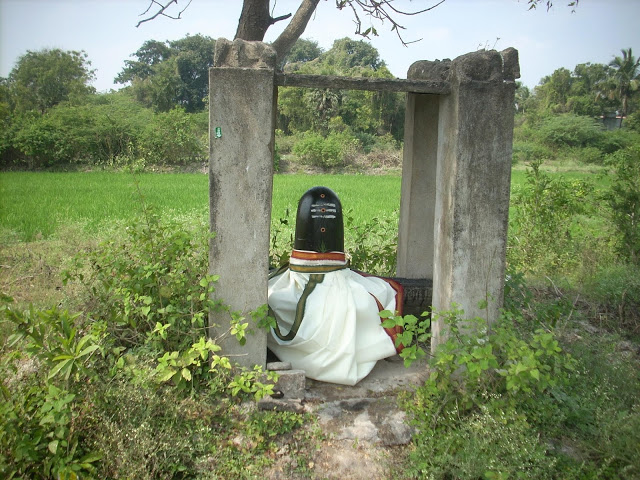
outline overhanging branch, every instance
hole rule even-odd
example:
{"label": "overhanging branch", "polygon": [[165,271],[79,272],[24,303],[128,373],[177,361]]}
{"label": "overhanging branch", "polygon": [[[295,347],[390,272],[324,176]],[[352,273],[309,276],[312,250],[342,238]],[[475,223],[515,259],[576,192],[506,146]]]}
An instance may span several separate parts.
{"label": "overhanging branch", "polygon": [[173,16],[166,13],[166,12],[173,4],[177,5],[179,0],[165,0],[164,4],[157,0],[150,0],[149,6],[147,8],[140,16],[147,15],[152,9],[155,6],[158,10],[152,15],[139,21],[136,26],[137,29],[141,24],[146,22],[151,21],[160,16],[163,16],[175,20],[180,20],[182,14],[190,5],[192,0],[188,0],[187,5],[183,9],[178,12],[177,16]]}

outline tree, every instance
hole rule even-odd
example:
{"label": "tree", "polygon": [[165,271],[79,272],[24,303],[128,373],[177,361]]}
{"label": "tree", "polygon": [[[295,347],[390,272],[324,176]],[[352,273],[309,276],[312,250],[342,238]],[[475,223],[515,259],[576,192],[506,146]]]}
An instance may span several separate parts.
{"label": "tree", "polygon": [[[401,127],[403,115],[404,96],[393,92],[376,92],[352,90],[348,91],[317,89],[285,88],[278,95],[279,126],[285,133],[306,131],[310,129],[320,130],[324,135],[331,129],[331,125],[344,125],[357,134],[377,135],[390,133],[398,140],[402,135]],[[308,74],[336,75],[358,77],[394,78],[381,59],[377,50],[366,42],[343,38],[334,41],[332,48],[312,61],[291,63],[287,64],[287,71]]]}
{"label": "tree", "polygon": [[334,66],[338,70],[348,70],[357,67],[369,68],[375,71],[386,64],[380,59],[378,51],[368,43],[361,40],[357,41],[346,37],[334,41],[332,48],[321,57],[322,62],[328,65]]}
{"label": "tree", "polygon": [[16,110],[25,112],[34,110],[42,113],[63,101],[79,96],[84,96],[96,90],[88,84],[94,79],[94,70],[89,69],[91,63],[87,58],[87,54],[83,51],[63,51],[59,49],[46,49],[38,51],[29,51],[18,59],[16,65],[8,76],[9,86]]}
{"label": "tree", "polygon": [[123,69],[114,80],[116,83],[129,84],[137,100],[143,104],[165,113],[176,106],[182,106],[188,112],[201,111],[204,107],[208,89],[208,70],[213,64],[213,55],[215,42],[212,38],[201,35],[187,36],[178,40],[161,42],[154,40],[147,41],[132,55],[137,60],[127,60]]}
{"label": "tree", "polygon": [[[280,63],[301,36],[318,5],[320,0],[300,0],[300,4],[294,16],[289,13],[276,17],[272,16],[269,9],[270,0],[244,0],[235,38],[253,41],[262,41],[269,27],[277,22],[291,18],[287,26],[272,45],[276,51]],[[429,11],[441,5],[446,0],[433,0],[432,4],[420,10],[407,11],[396,8],[394,0],[335,0],[337,10],[347,10],[352,12],[356,26],[355,34],[367,38],[371,35],[378,36],[377,30],[372,26],[362,31],[361,13],[391,27],[391,31],[395,32],[403,45],[414,42],[404,40],[402,33],[405,27],[401,25],[397,19],[406,16],[418,15]],[[183,0],[184,8],[178,5],[180,0],[149,0],[149,5],[143,15],[149,15],[138,22],[137,27],[160,16],[178,19],[190,4],[192,0]],[[548,10],[553,7],[553,2],[549,0],[527,0],[530,9],[535,8],[540,4],[545,4]],[[579,0],[572,0],[566,4],[574,9],[578,5]],[[178,10],[177,14],[173,14],[173,10]]]}
{"label": "tree", "polygon": [[135,60],[125,60],[125,66],[114,80],[114,83],[124,84],[131,82],[135,79],[143,79],[152,75],[154,66],[161,63],[166,60],[171,56],[171,50],[167,43],[154,40],[144,41],[143,46],[130,56],[138,58]]}
{"label": "tree", "polygon": [[318,46],[318,42],[305,39],[298,39],[284,60],[284,65],[295,63],[303,63],[314,60],[319,57],[323,53],[323,49]]}
{"label": "tree", "polygon": [[535,88],[535,94],[542,102],[544,108],[555,113],[567,113],[566,106],[573,82],[573,78],[570,71],[565,68],[559,68],[550,75],[545,77],[540,81],[540,85]]}
{"label": "tree", "polygon": [[637,91],[640,85],[640,58],[637,59],[633,56],[631,47],[627,50],[621,49],[622,57],[617,56],[611,61],[609,65],[614,71],[612,79],[612,86],[621,104],[621,112],[624,117],[629,111],[628,107],[630,99]]}
{"label": "tree", "polygon": [[[253,41],[262,41],[269,27],[277,22],[291,18],[286,27],[272,45],[276,52],[280,63],[301,36],[321,0],[300,0],[300,4],[295,14],[288,13],[277,17],[272,16],[269,9],[270,0],[244,0],[235,38]],[[394,0],[336,0],[336,7],[340,10],[348,10],[353,13],[356,25],[356,34],[367,38],[371,35],[377,36],[377,29],[370,27],[363,31],[360,17],[362,13],[378,21],[388,23],[404,45],[411,43],[404,40],[401,32],[405,28],[395,19],[399,17],[417,15],[431,10],[442,4],[445,0],[436,1],[431,5],[420,10],[410,11],[404,11],[393,5]],[[184,8],[178,5],[179,0],[150,0],[149,6],[143,14],[149,16],[138,22],[137,26],[161,16],[178,19],[191,2],[190,0]],[[178,10],[177,16],[171,10]],[[536,3],[541,0],[531,0]]]}

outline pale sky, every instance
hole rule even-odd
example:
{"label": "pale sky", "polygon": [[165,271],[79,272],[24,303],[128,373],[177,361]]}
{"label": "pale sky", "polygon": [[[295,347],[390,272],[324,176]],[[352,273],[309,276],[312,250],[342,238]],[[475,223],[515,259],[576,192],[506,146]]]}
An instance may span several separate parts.
{"label": "pale sky", "polygon": [[[608,63],[624,48],[633,48],[635,57],[640,56],[640,0],[581,0],[573,14],[567,0],[554,0],[554,8],[548,12],[544,6],[529,12],[526,0],[446,0],[444,4],[427,13],[401,19],[399,23],[407,27],[404,40],[423,40],[407,47],[403,47],[388,24],[373,23],[380,36],[372,38],[371,42],[396,78],[406,78],[407,69],[414,61],[452,58],[482,48],[501,50],[511,46],[519,50],[522,82],[529,87],[537,85],[541,78],[564,66],[571,70],[579,63]],[[188,35],[202,34],[215,38],[233,38],[241,9],[242,0],[193,0],[180,21],[160,18],[136,28],[139,15],[149,6],[149,0],[0,0],[0,77],[6,77],[19,57],[28,51],[49,48],[86,51],[97,76],[93,84],[99,92],[121,87],[112,81],[124,66],[124,61],[147,40],[175,40]],[[347,10],[337,11],[334,0],[322,0],[303,37],[317,41],[322,48],[329,49],[334,40],[346,36],[356,38],[352,14]],[[300,0],[277,0],[270,3],[275,6],[273,17],[293,12]],[[434,4],[432,0],[398,0],[393,4],[406,10],[416,10]],[[269,29],[265,42],[273,41],[284,26],[284,22]],[[362,17],[365,29],[369,19]]]}

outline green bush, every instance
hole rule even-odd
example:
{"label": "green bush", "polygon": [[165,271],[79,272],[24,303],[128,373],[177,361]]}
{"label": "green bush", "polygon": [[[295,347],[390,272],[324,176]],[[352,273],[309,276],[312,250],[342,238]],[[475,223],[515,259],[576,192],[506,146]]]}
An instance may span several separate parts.
{"label": "green bush", "polygon": [[155,114],[152,110],[143,108],[131,98],[121,93],[91,96],[84,104],[61,103],[44,114],[31,113],[15,117],[2,136],[1,146],[3,157],[10,155],[29,168],[40,168],[75,164],[90,165],[125,166],[142,159],[148,164],[167,165],[177,165],[205,161],[207,153],[208,126],[206,113],[187,114],[179,107],[168,112]]}
{"label": "green bush", "polygon": [[144,205],[142,214],[127,226],[125,238],[115,237],[107,241],[94,251],[76,256],[74,269],[65,272],[65,281],[78,281],[87,288],[90,316],[107,320],[109,333],[117,340],[118,346],[135,347],[149,342],[162,350],[175,351],[195,343],[206,332],[209,311],[221,307],[210,299],[217,276],[207,275],[208,230],[203,224],[191,225],[189,229],[175,220],[164,219]]}
{"label": "green bush", "polygon": [[554,452],[563,462],[563,466],[576,472],[574,478],[600,478],[633,479],[640,477],[640,406],[638,402],[640,395],[640,370],[632,352],[621,352],[621,339],[616,335],[611,335],[601,330],[597,333],[568,343],[567,347],[578,363],[569,377],[569,383],[564,391],[555,395],[557,402],[556,409],[563,417],[557,427],[556,435],[574,452],[569,458],[560,452]]}
{"label": "green bush", "polygon": [[611,155],[607,157],[606,164],[610,168],[611,186],[604,194],[604,199],[609,207],[609,216],[616,236],[618,253],[622,259],[636,265],[640,265],[640,145],[634,145]]}
{"label": "green bush", "polygon": [[640,136],[638,133],[624,129],[617,129],[610,131],[606,131],[598,147],[604,154],[609,154],[617,152],[617,151],[628,147],[640,143]]}
{"label": "green bush", "polygon": [[431,362],[431,373],[425,384],[405,399],[405,406],[410,414],[417,432],[414,437],[415,449],[411,452],[410,473],[415,476],[427,475],[431,478],[553,478],[555,461],[547,457],[545,445],[532,432],[524,407],[531,398],[550,397],[554,391],[561,391],[568,381],[568,375],[574,369],[575,361],[563,352],[553,333],[540,329],[524,339],[516,332],[514,324],[521,319],[508,313],[489,327],[483,319],[462,320],[462,311],[436,312],[435,318],[443,321],[446,341],[438,347]]}
{"label": "green bush", "polygon": [[351,156],[354,155],[359,147],[359,141],[346,132],[331,133],[325,138],[319,134],[311,132],[306,132],[298,142],[293,146],[293,153],[299,157],[302,162],[311,165],[322,168],[330,168],[345,165]]}
{"label": "green bush", "polygon": [[[65,274],[65,282],[75,281],[88,289],[84,315],[73,315],[62,309],[18,311],[9,305],[10,299],[1,297],[0,320],[12,323],[13,331],[3,344],[0,365],[0,470],[8,478],[117,478],[128,476],[139,478],[191,478],[210,467],[204,459],[227,432],[210,427],[213,416],[222,422],[228,414],[230,397],[251,395],[255,400],[273,392],[274,374],[257,367],[253,370],[233,369],[228,358],[218,355],[220,347],[207,336],[208,312],[223,305],[210,299],[216,277],[207,274],[208,229],[192,222],[164,221],[145,207],[141,219],[130,225],[125,236],[117,235],[94,251],[78,255],[73,269]],[[226,334],[244,342],[248,324],[238,312],[229,312],[230,326]],[[273,425],[265,421],[270,437],[285,433],[302,423],[298,415],[272,433]],[[257,323],[266,315],[266,306],[250,314]],[[266,457],[255,462],[248,455],[242,462],[266,463]],[[193,397],[206,395],[195,404]],[[223,464],[234,456],[225,454]],[[209,405],[205,415],[202,405]]]}
{"label": "green bush", "polygon": [[640,133],[640,112],[634,112],[633,114],[629,114],[625,120],[624,119],[623,127],[636,133]]}
{"label": "green bush", "polygon": [[577,215],[587,211],[593,188],[589,183],[582,181],[570,181],[560,177],[550,175],[540,169],[540,162],[533,162],[527,171],[525,184],[512,194],[512,204],[514,211],[510,218],[509,246],[507,254],[510,267],[518,271],[556,273],[579,260],[575,254],[575,241],[572,234],[572,226]]}
{"label": "green bush", "polygon": [[[97,380],[103,351],[99,332],[87,326],[81,331],[76,321],[77,317],[56,308],[40,312],[32,308],[26,312],[15,310],[10,305],[11,299],[3,298],[0,307],[0,317],[14,323],[15,333],[8,338],[7,348],[21,347],[28,355],[22,355],[20,350],[4,352],[0,364],[2,403],[0,407],[0,470],[9,478],[53,478],[72,479],[81,474],[91,474],[95,471],[94,462],[100,459],[99,452],[90,450],[83,442],[83,432],[77,425],[79,405],[82,401],[81,385]],[[24,369],[30,361],[36,368]]]}
{"label": "green bush", "polygon": [[152,372],[139,367],[133,380],[120,375],[108,383],[97,383],[89,387],[90,403],[83,405],[84,411],[80,421],[84,436],[83,443],[90,449],[101,453],[96,478],[122,478],[151,479],[192,478],[198,471],[198,461],[209,453],[218,433],[210,427],[212,422],[221,422],[230,405],[215,398],[197,397],[197,401],[179,396],[173,388],[158,389]]}
{"label": "green bush", "polygon": [[554,155],[549,148],[543,145],[530,141],[520,142],[522,141],[515,141],[513,147],[513,158],[512,163],[514,164],[524,162],[528,162],[541,161],[553,158]]}
{"label": "green bush", "polygon": [[572,147],[566,151],[566,156],[573,158],[577,161],[583,163],[594,165],[603,165],[605,156],[599,148],[595,147]]}
{"label": "green bush", "polygon": [[592,308],[596,309],[602,325],[613,331],[630,334],[640,334],[640,266],[631,264],[625,265],[613,265],[603,268],[585,282],[584,291],[592,304]]}
{"label": "green bush", "polygon": [[545,144],[552,148],[567,147],[577,147],[598,146],[603,140],[605,133],[601,125],[591,118],[568,114],[549,116],[543,120],[537,132],[537,137]]}
{"label": "green bush", "polygon": [[152,123],[148,125],[141,140],[142,147],[147,151],[148,163],[159,165],[183,165],[203,162],[207,159],[208,151],[208,145],[202,142],[201,138],[206,137],[207,127],[203,128],[197,118],[203,114],[187,114],[183,108],[177,107],[167,112],[155,114]]}

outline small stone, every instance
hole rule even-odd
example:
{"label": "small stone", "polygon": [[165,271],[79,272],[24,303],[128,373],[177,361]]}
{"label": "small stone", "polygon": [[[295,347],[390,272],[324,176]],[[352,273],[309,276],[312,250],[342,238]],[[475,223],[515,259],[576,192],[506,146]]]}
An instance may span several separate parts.
{"label": "small stone", "polygon": [[291,363],[287,362],[269,362],[271,363],[267,363],[267,370],[272,371],[283,371],[289,370],[293,369]]}
{"label": "small stone", "polygon": [[258,402],[258,409],[265,411],[291,412],[296,413],[305,413],[305,408],[300,399],[274,399],[270,396],[266,396]]}
{"label": "small stone", "polygon": [[277,390],[282,393],[284,399],[301,399],[305,398],[306,379],[304,370],[283,370],[278,372],[279,377],[274,387],[275,392]]}

